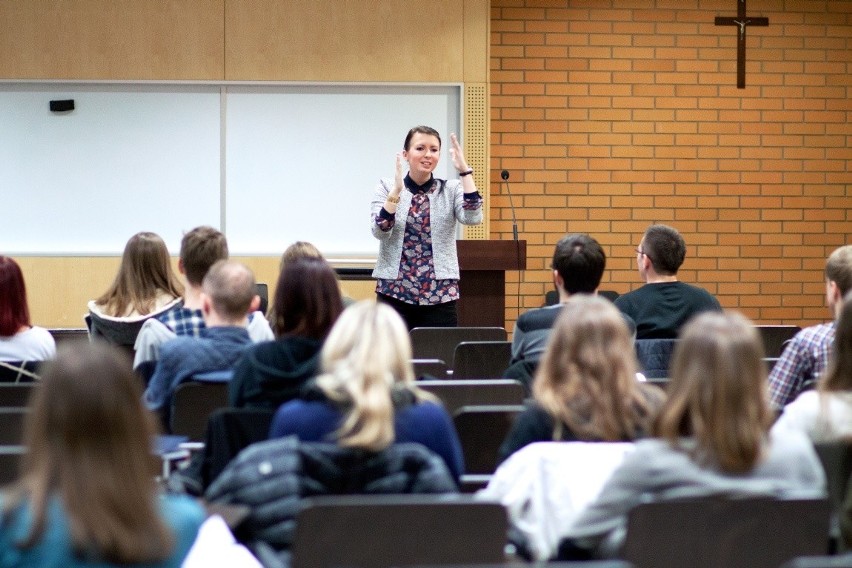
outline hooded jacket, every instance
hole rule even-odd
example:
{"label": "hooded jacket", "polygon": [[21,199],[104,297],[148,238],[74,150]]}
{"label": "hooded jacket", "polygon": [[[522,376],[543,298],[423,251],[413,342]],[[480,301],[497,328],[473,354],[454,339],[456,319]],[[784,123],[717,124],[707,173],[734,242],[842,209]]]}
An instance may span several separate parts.
{"label": "hooded jacket", "polygon": [[293,336],[258,344],[249,348],[235,368],[234,375],[229,384],[229,406],[239,408],[258,408],[275,410],[282,404],[297,397],[303,385],[317,374],[319,367],[319,354],[323,342],[310,338]]}

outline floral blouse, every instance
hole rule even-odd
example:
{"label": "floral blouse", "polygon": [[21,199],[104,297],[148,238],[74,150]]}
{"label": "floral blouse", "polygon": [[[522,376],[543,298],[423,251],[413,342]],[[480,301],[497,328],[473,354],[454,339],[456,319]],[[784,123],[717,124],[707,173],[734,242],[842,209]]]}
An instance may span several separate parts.
{"label": "floral blouse", "polygon": [[[404,180],[405,186],[413,195],[407,217],[403,242],[403,252],[401,256],[398,279],[377,279],[376,292],[406,303],[420,305],[434,305],[459,300],[459,288],[457,279],[436,279],[434,268],[431,235],[429,195],[438,189],[440,182],[434,178],[421,185],[416,184],[407,174]],[[395,225],[395,217],[383,208],[375,219],[382,231],[389,231]],[[482,206],[482,200],[478,191],[470,194],[464,194],[464,209],[475,209]]]}

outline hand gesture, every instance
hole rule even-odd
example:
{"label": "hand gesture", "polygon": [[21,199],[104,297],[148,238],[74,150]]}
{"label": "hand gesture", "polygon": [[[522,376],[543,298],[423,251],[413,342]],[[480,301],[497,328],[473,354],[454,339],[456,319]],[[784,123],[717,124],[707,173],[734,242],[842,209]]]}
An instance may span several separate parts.
{"label": "hand gesture", "polygon": [[396,162],[395,177],[394,190],[398,196],[402,191],[403,187],[403,156],[401,152],[396,154]]}
{"label": "hand gesture", "polygon": [[458,172],[464,172],[470,169],[465,159],[462,148],[454,132],[450,136],[451,147],[450,145],[450,154],[453,164],[453,165]]}

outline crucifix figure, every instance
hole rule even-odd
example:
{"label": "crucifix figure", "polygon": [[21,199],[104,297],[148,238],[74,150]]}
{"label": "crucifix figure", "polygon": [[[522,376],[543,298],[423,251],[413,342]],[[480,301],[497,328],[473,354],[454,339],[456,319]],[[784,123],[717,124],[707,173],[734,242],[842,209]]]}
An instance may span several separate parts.
{"label": "crucifix figure", "polygon": [[764,27],[769,25],[768,18],[764,17],[746,18],[746,0],[737,0],[738,4],[737,9],[737,17],[715,17],[715,25],[732,26],[736,26],[740,29],[737,35],[737,88],[741,89],[745,88],[745,72],[746,30],[746,26],[757,26]]}

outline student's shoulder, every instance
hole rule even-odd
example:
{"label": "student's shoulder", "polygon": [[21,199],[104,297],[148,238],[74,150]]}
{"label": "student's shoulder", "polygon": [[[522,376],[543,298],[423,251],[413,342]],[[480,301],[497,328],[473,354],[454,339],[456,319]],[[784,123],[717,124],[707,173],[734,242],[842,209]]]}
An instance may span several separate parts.
{"label": "student's shoulder", "polygon": [[177,336],[163,343],[160,348],[160,360],[172,357],[179,357],[190,351],[197,349],[203,339],[190,336]]}
{"label": "student's shoulder", "polygon": [[553,305],[530,309],[520,315],[517,320],[517,326],[523,330],[525,328],[535,328],[544,325],[551,328],[553,322],[558,316],[563,306],[562,304],[557,304]]}
{"label": "student's shoulder", "polygon": [[165,518],[171,520],[174,524],[179,523],[186,526],[194,525],[199,527],[205,518],[205,511],[198,501],[186,495],[174,494],[169,494],[161,496],[161,509]]}

